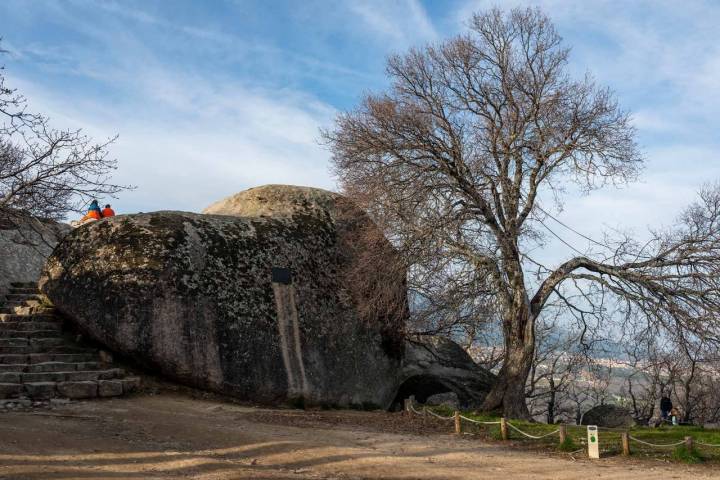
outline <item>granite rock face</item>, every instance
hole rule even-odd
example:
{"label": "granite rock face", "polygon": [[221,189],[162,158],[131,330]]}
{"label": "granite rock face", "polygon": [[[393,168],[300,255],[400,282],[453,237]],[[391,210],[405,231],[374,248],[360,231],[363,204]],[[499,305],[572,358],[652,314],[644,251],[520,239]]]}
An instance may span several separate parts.
{"label": "granite rock face", "polygon": [[25,220],[5,221],[0,220],[0,298],[5,294],[11,282],[36,282],[48,257],[57,243],[70,230],[69,226],[52,221],[29,218]]}
{"label": "granite rock face", "polygon": [[[307,403],[387,408],[394,399],[403,351],[402,332],[405,319],[401,314],[370,321],[360,312],[358,295],[350,292],[344,274],[354,260],[353,230],[368,223],[363,213],[343,203],[340,196],[311,188],[265,186],[264,197],[239,208],[237,199],[209,209],[213,214],[161,212],[113,217],[78,228],[60,243],[47,263],[40,287],[54,305],[91,337],[118,352],[183,383],[260,402],[278,402],[293,398]],[[405,296],[404,275],[396,280],[397,295]]]}
{"label": "granite rock face", "polygon": [[612,404],[602,404],[594,407],[588,410],[583,416],[581,425],[594,425],[609,428],[633,427],[636,423],[630,410],[621,406]]}
{"label": "granite rock face", "polygon": [[398,397],[398,401],[413,394],[418,402],[432,404],[444,395],[450,394],[454,395],[458,406],[462,408],[479,408],[495,380],[495,375],[476,364],[465,350],[452,340],[438,336],[424,336],[406,339]]}
{"label": "granite rock face", "polygon": [[193,386],[264,403],[295,401],[309,404],[386,409],[402,398],[453,392],[462,406],[474,406],[483,399],[493,375],[479,368],[457,344],[436,337],[406,341],[404,329],[408,314],[405,270],[398,268],[394,250],[366,215],[338,194],[306,187],[271,185],[244,191],[212,205],[202,214],[170,211],[112,217],[77,228],[60,243],[47,262],[40,286],[55,306],[89,336],[115,352],[131,358],[168,377]]}

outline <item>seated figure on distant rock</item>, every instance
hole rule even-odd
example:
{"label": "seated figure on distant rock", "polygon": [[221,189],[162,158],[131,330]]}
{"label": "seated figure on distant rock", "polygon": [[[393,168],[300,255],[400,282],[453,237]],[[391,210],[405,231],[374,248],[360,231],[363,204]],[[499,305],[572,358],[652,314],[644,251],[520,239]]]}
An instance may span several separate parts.
{"label": "seated figure on distant rock", "polygon": [[105,218],[115,216],[115,213],[110,204],[106,204],[101,213],[103,218]]}
{"label": "seated figure on distant rock", "polygon": [[97,200],[93,200],[90,205],[87,213],[83,218],[78,221],[71,222],[71,226],[78,227],[87,223],[96,221],[102,219],[103,215],[98,204]]}

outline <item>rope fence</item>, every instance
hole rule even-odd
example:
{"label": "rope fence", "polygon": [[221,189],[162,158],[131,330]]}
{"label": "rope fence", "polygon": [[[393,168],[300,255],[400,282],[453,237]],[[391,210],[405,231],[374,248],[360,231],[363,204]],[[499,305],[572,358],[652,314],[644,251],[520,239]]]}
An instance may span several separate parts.
{"label": "rope fence", "polygon": [[[557,435],[560,446],[564,448],[573,447],[574,443],[568,435],[568,425],[561,425],[552,431],[542,434],[534,434],[523,430],[503,417],[498,421],[483,421],[471,418],[455,411],[453,415],[445,416],[435,412],[426,406],[420,411],[414,407],[414,398],[405,399],[405,411],[425,417],[429,415],[443,421],[454,421],[454,433],[459,435],[463,434],[472,435],[468,432],[463,432],[463,421],[473,425],[484,426],[492,426],[499,425],[502,440],[510,440],[510,430],[532,440],[542,440]],[[624,456],[631,455],[631,442],[647,447],[660,449],[675,448],[685,445],[690,452],[696,445],[711,448],[720,448],[720,444],[706,443],[695,439],[691,436],[687,436],[683,439],[672,443],[655,443],[632,436],[627,429],[591,426],[587,426],[587,440],[581,438],[580,445],[586,445],[589,458],[600,458],[600,444],[598,432],[606,431],[608,435],[608,439],[604,446],[604,453],[608,452],[607,445],[617,444],[619,434],[620,451]],[[576,453],[585,449],[584,448],[571,453]],[[619,452],[612,448],[608,451]]]}
{"label": "rope fence", "polygon": [[694,442],[698,445],[707,447],[716,448],[720,448],[720,444],[710,444],[699,441]]}
{"label": "rope fence", "polygon": [[439,419],[444,420],[452,420],[455,418],[451,416],[450,417],[446,417],[438,414],[429,409],[426,410],[426,411],[433,416]]}
{"label": "rope fence", "polygon": [[469,418],[465,416],[461,415],[460,414],[460,418],[467,421],[475,424],[490,425],[498,425],[502,423],[499,421],[481,421]]}
{"label": "rope fence", "polygon": [[552,435],[558,434],[560,431],[560,429],[557,429],[544,435],[536,436],[523,431],[509,422],[507,422],[507,425],[512,428],[512,429],[525,436],[532,439],[540,439],[548,437]]}
{"label": "rope fence", "polygon": [[686,443],[686,440],[681,440],[681,441],[669,444],[656,444],[644,441],[630,435],[629,436],[630,439],[636,442],[647,446],[659,448],[663,448],[676,447],[685,443]]}

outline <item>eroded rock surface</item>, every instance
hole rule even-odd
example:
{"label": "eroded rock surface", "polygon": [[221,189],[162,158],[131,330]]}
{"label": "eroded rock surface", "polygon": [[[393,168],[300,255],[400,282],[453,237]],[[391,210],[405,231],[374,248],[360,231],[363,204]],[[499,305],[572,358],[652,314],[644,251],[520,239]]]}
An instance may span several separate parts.
{"label": "eroded rock surface", "polygon": [[[306,188],[297,196],[273,201],[283,214],[237,216],[163,212],[113,217],[76,229],[60,244],[48,261],[41,288],[59,310],[75,321],[82,330],[114,351],[133,358],[170,377],[195,386],[258,401],[274,402],[296,397],[315,404],[387,407],[395,395],[402,351],[401,335],[404,318],[371,323],[359,314],[357,300],[345,287],[343,273],[354,257],[347,249],[354,223],[363,217],[362,212],[339,215],[335,194],[312,190],[310,199],[293,205],[294,199],[308,197]],[[292,284],[272,283],[272,267],[291,268]],[[404,296],[404,277],[394,282]]]}
{"label": "eroded rock surface", "polygon": [[48,257],[57,243],[69,230],[69,226],[51,221],[29,218],[25,220],[4,221],[0,217],[0,296],[4,295],[7,291],[11,282],[36,282]]}
{"label": "eroded rock surface", "polygon": [[407,339],[401,375],[401,383],[398,399],[405,398],[412,394],[422,404],[441,394],[452,393],[457,397],[457,404],[462,408],[479,408],[495,380],[495,375],[476,364],[465,350],[452,340],[438,336],[423,336]]}
{"label": "eroded rock surface", "polygon": [[407,311],[405,271],[398,266],[394,250],[366,215],[339,195],[314,188],[272,185],[247,190],[210,206],[204,213],[166,212],[118,216],[80,227],[68,235],[49,258],[40,287],[54,305],[90,337],[162,374],[184,383],[250,400],[272,403],[295,400],[307,403],[368,408],[389,408],[398,395],[414,395],[413,385],[425,390],[429,382],[440,387],[427,395],[453,391],[462,406],[476,406],[487,391],[493,376],[479,368],[459,346],[447,339],[403,340]]}
{"label": "eroded rock surface", "polygon": [[610,428],[633,427],[636,423],[629,409],[613,404],[606,404],[596,406],[587,411],[583,416],[581,425],[594,425],[602,427]]}

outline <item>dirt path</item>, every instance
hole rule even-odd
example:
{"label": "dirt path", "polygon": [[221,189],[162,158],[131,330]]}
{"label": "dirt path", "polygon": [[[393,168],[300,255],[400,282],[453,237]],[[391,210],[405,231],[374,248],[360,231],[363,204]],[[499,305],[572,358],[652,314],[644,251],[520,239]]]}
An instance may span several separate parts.
{"label": "dirt path", "polygon": [[509,479],[572,479],[586,477],[609,479],[689,479],[720,478],[720,473],[709,468],[607,459],[594,463],[540,453],[515,450],[445,434],[422,435],[393,433],[407,426],[398,414],[347,412],[312,413],[256,409],[212,401],[193,399],[178,393],[72,404],[52,411],[27,413],[15,412],[0,413],[0,479],[166,479],[170,478],[215,479]]}

